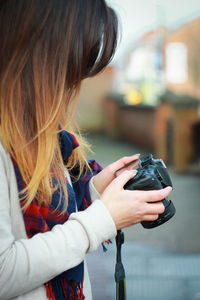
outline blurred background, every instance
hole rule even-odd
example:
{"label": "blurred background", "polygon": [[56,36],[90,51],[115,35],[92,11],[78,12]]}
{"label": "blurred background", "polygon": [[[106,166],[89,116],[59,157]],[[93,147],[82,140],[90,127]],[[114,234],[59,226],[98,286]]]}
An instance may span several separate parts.
{"label": "blurred background", "polygon": [[[88,79],[83,82],[77,112],[77,120],[84,134],[92,145],[93,154],[89,154],[90,158],[96,159],[104,166],[126,155],[137,153],[153,153],[155,157],[163,159],[167,165],[174,187],[171,197],[176,207],[176,215],[168,222],[157,228],[150,230],[145,229],[139,224],[124,230],[126,242],[123,247],[123,257],[127,278],[127,299],[148,300],[185,300],[200,299],[200,119],[200,0],[109,0],[108,2],[116,11],[119,17],[122,37],[113,61],[102,73],[94,78]],[[88,258],[89,269],[92,279],[93,292],[94,300],[115,299],[114,271],[115,259],[115,242],[106,254],[102,253],[101,248],[98,253],[90,254]]]}

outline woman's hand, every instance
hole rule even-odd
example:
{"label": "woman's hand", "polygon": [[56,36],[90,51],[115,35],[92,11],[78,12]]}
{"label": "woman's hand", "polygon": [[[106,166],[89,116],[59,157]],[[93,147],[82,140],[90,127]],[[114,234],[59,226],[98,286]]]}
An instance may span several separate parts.
{"label": "woman's hand", "polygon": [[105,168],[99,173],[93,177],[93,183],[96,189],[99,193],[100,194],[102,194],[108,185],[112,182],[115,177],[115,172],[126,165],[133,161],[136,161],[128,167],[127,168],[127,169],[131,169],[136,165],[140,155],[139,154],[135,154],[135,155],[127,157],[124,157],[109,165]]}
{"label": "woman's hand", "polygon": [[123,188],[126,183],[134,176],[133,172],[129,171],[124,171],[107,186],[100,199],[108,209],[112,217],[117,229],[121,229],[133,225],[142,221],[153,221],[157,219],[159,214],[163,213],[165,209],[161,201],[169,195],[172,189],[170,186],[160,190],[146,191],[137,190],[133,191],[125,190]]}

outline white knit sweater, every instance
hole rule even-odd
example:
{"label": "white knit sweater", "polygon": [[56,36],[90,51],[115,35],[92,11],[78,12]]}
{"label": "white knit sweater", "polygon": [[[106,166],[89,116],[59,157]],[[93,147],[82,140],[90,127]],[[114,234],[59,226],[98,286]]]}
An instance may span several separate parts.
{"label": "white knit sweater", "polygon": [[[43,300],[47,299],[44,283],[50,280],[59,274],[77,265],[84,260],[86,253],[96,250],[101,243],[106,240],[112,238],[116,235],[116,227],[107,209],[100,200],[95,200],[96,194],[92,182],[90,184],[90,190],[93,202],[89,208],[82,212],[78,212],[71,214],[69,219],[64,225],[56,225],[51,231],[37,234],[30,239],[27,237],[22,214],[19,202],[16,178],[12,162],[9,155],[0,143],[0,299],[35,300]],[[90,284],[86,265],[85,263],[84,286],[84,292],[87,300],[92,300]]]}

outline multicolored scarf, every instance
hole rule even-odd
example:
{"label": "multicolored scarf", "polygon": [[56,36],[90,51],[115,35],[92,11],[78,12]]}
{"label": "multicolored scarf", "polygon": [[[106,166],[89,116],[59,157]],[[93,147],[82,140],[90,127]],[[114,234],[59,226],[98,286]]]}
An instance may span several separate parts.
{"label": "multicolored scarf", "polygon": [[[66,181],[68,192],[68,207],[66,211],[61,214],[63,211],[65,200],[63,191],[58,190],[53,194],[50,206],[42,205],[38,205],[38,199],[34,199],[27,210],[23,214],[27,236],[30,238],[36,234],[45,232],[50,230],[57,224],[62,224],[68,220],[70,214],[78,210],[78,211],[86,209],[91,203],[89,188],[89,181],[91,177],[99,172],[102,168],[95,160],[88,161],[92,171],[81,176],[80,180],[72,182],[72,187],[66,177]],[[83,292],[84,264],[82,261],[78,266],[66,271],[45,284],[48,299],[53,300],[65,300],[63,299],[81,300],[85,299]],[[78,147],[78,143],[73,135],[66,131],[62,131],[59,136],[61,151],[64,163],[66,162],[74,149]],[[20,192],[26,187],[18,167],[17,163],[13,160],[14,167],[18,186],[18,191]],[[72,178],[78,174],[78,164],[71,172]],[[56,178],[53,178],[53,185],[57,183]],[[61,192],[61,204],[58,205],[60,197]]]}

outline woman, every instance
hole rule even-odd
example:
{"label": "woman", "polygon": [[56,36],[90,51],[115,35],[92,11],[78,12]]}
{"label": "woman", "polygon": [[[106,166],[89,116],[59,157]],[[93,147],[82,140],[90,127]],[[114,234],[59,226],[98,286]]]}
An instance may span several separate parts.
{"label": "woman", "polygon": [[114,179],[115,171],[134,159],[138,159],[138,155],[123,158],[101,171],[101,167],[94,161],[87,162],[84,151],[85,142],[73,132],[72,120],[82,80],[97,74],[109,63],[114,53],[117,41],[117,18],[113,10],[102,0],[0,0],[0,131],[1,135],[0,156],[0,299],[92,299],[89,279],[84,259],[87,252],[94,251],[103,242],[115,236],[116,230],[146,220],[155,220],[165,209],[160,201],[172,191],[168,188],[158,191],[125,191],[122,186],[135,175],[127,170]]}

